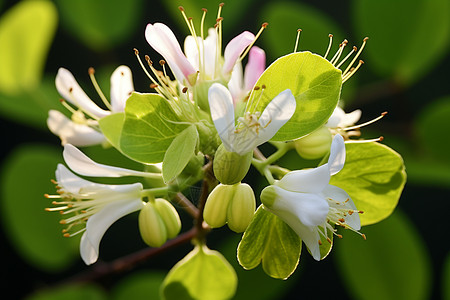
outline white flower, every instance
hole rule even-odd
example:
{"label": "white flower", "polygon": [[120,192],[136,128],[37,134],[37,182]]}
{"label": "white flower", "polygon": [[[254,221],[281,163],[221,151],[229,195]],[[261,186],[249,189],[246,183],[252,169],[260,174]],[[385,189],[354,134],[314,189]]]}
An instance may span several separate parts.
{"label": "white flower", "polygon": [[291,171],[273,185],[265,188],[261,194],[261,199],[265,208],[278,216],[296,232],[309,249],[314,259],[320,260],[320,250],[321,236],[328,240],[327,229],[337,235],[334,225],[339,225],[357,232],[361,226],[358,211],[347,193],[340,188],[329,184],[330,176],[335,175],[343,168],[345,160],[345,148],[344,141],[341,135],[336,135],[332,143],[328,163],[313,169]]}
{"label": "white flower", "polygon": [[243,117],[239,117],[236,125],[234,108],[232,96],[226,87],[218,83],[214,83],[210,88],[208,94],[208,98],[212,119],[216,129],[226,150],[232,152],[242,155],[254,150],[254,148],[271,139],[276,133],[292,116],[295,111],[296,103],[295,99],[290,90],[288,89],[280,93],[269,103],[261,114],[258,112],[252,114],[246,113]]}
{"label": "white flower", "polygon": [[346,113],[343,109],[338,106],[337,105],[331,116],[325,125],[326,126],[333,129],[338,128],[343,128],[343,129],[347,127],[352,126],[361,118],[361,110],[358,109],[353,111],[350,113]]}
{"label": "white flower", "polygon": [[[81,178],[70,171],[64,165],[59,164],[55,173],[56,179],[55,183],[58,190],[58,195],[45,195],[49,198],[58,199],[52,203],[57,206],[46,211],[59,211],[64,217],[60,223],[66,224],[67,228],[63,230],[64,236],[68,237],[83,232],[80,245],[80,254],[86,264],[92,264],[98,259],[100,242],[107,229],[116,221],[126,215],[139,210],[144,206],[141,194],[143,187],[141,183],[117,185],[98,184]],[[81,175],[101,177],[142,176],[153,177],[157,174],[142,172],[100,164],[93,161],[72,145],[66,143],[63,154],[65,161],[70,168]]]}
{"label": "white flower", "polygon": [[[55,84],[58,91],[63,98],[77,108],[77,111],[68,106],[72,113],[71,120],[58,111],[53,110],[49,111],[49,116],[47,120],[47,124],[51,132],[60,137],[62,144],[70,143],[79,146],[86,146],[99,144],[105,141],[105,137],[101,133],[98,128],[98,120],[113,113],[124,111],[126,101],[134,90],[132,79],[131,70],[126,66],[119,66],[113,73],[111,77],[111,92],[110,90],[111,101],[107,102],[100,90],[99,93],[105,103],[108,107],[108,110],[102,109],[89,98],[79,85],[71,72],[63,68],[59,69],[55,80]],[[92,79],[93,77],[93,71],[91,68],[90,73]]]}

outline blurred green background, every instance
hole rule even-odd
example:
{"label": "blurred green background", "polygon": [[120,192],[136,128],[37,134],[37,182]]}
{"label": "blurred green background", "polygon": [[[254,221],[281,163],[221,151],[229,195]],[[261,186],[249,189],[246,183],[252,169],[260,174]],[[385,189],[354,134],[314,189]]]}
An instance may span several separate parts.
{"label": "blurred green background", "polygon": [[[328,42],[328,33],[334,33],[334,50],[342,39],[346,38],[358,47],[365,36],[371,37],[361,57],[365,63],[358,73],[344,85],[342,98],[347,112],[360,107],[363,112],[362,122],[372,119],[384,111],[390,112],[384,119],[363,130],[365,138],[384,136],[383,142],[403,155],[409,180],[394,214],[380,223],[362,228],[368,241],[350,233],[335,243],[335,248],[327,259],[317,263],[305,254],[295,274],[286,282],[269,278],[260,270],[245,271],[238,267],[235,256],[239,236],[219,230],[210,236],[209,247],[221,250],[238,272],[239,286],[236,299],[322,299],[333,297],[344,299],[450,299],[450,244],[447,240],[448,213],[450,209],[450,79],[449,74],[450,0],[423,0],[285,1],[228,0],[224,7],[224,44],[243,30],[257,32],[262,22],[268,21],[270,25],[256,43],[266,51],[268,64],[279,56],[292,52],[298,27],[303,30],[299,48],[324,55]],[[88,94],[98,101],[87,71],[92,66],[104,92],[108,96],[110,74],[118,65],[125,64],[132,68],[136,91],[149,92],[149,83],[134,56],[133,47],[155,59],[160,58],[145,41],[144,32],[147,23],[164,22],[173,29],[180,41],[188,32],[177,6],[184,5],[187,14],[199,23],[202,7],[208,8],[207,26],[213,25],[219,1],[75,0],[40,0],[16,1],[0,0],[0,119],[3,138],[1,150],[1,219],[2,287],[12,299],[158,299],[158,287],[168,269],[190,250],[189,244],[170,251],[131,270],[97,278],[81,285],[80,280],[93,268],[84,266],[78,254],[78,238],[66,239],[60,234],[59,216],[43,211],[51,204],[42,195],[55,191],[51,183],[57,163],[62,162],[60,141],[47,130],[45,121],[49,109],[63,109],[53,83],[58,67],[68,68]],[[107,262],[145,247],[139,236],[135,215],[130,215],[111,227],[101,244],[101,259]],[[112,150],[104,152],[92,146],[85,151],[97,161],[126,166],[130,163]],[[197,189],[191,188],[192,198],[199,194]]]}

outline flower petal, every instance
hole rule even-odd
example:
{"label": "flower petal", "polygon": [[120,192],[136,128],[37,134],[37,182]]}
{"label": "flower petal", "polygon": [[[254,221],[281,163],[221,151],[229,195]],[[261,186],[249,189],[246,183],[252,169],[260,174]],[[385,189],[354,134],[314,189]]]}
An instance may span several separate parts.
{"label": "flower petal", "polygon": [[179,44],[174,34],[169,27],[161,23],[152,24],[148,24],[145,33],[146,38],[149,44],[160,54],[164,57],[178,81],[182,82],[184,85],[184,80],[191,85],[195,84],[197,76],[197,72],[183,53]]}
{"label": "flower petal", "polygon": [[64,147],[63,156],[66,163],[73,171],[81,175],[87,176],[102,177],[111,177],[134,176],[141,176],[145,177],[148,173],[123,168],[110,166],[94,162],[82,152],[71,144],[66,144]]}
{"label": "flower petal", "polygon": [[64,68],[59,68],[55,81],[56,88],[61,96],[68,101],[76,106],[89,113],[100,118],[105,117],[111,113],[102,109],[97,106],[86,94],[81,88],[75,79],[71,72]]}
{"label": "flower petal", "polygon": [[288,89],[278,94],[268,105],[267,105],[258,121],[260,125],[259,129],[258,144],[259,145],[271,139],[286,122],[291,118],[295,111],[296,107],[296,102],[295,98],[290,90]]}
{"label": "flower petal", "polygon": [[286,190],[294,192],[303,193],[319,193],[328,185],[330,178],[328,165],[326,164],[319,167],[311,169],[301,170],[292,171],[286,174],[282,179],[275,183],[278,186]]}
{"label": "flower petal", "polygon": [[97,213],[89,218],[86,225],[86,232],[83,234],[80,245],[80,253],[83,260],[87,265],[92,264],[98,260],[100,242],[107,229],[116,221],[124,216],[129,214],[142,208],[144,204],[139,197],[135,199],[124,199],[107,205]]}
{"label": "flower petal", "polygon": [[[338,209],[346,209],[350,211],[358,211],[354,203],[348,194],[342,189],[333,185],[329,185],[323,190],[322,195],[327,198],[331,199],[333,200],[328,202],[330,206]],[[347,214],[344,218],[347,225],[355,230],[360,230],[361,226],[359,213],[354,213],[350,214]],[[339,204],[335,203],[338,202]]]}
{"label": "flower petal", "polygon": [[214,123],[216,129],[224,145],[227,150],[232,152],[232,148],[233,136],[235,128],[235,122],[234,107],[232,97],[230,93],[226,87],[218,83],[214,83],[209,89],[208,94],[208,98],[211,114],[212,119]]}
{"label": "flower petal", "polygon": [[236,106],[236,104],[239,100],[245,96],[246,91],[244,91],[243,86],[243,76],[242,65],[239,61],[238,63],[236,63],[231,74],[231,76],[227,86],[231,94],[233,99],[233,102]]}
{"label": "flower petal", "polygon": [[129,67],[123,65],[118,67],[113,73],[111,77],[111,92],[110,92],[112,111],[115,112],[123,112],[125,108],[126,101],[134,90],[131,71]]}
{"label": "flower petal", "polygon": [[244,79],[244,89],[249,92],[253,87],[265,69],[266,60],[266,56],[264,50],[256,46],[254,46],[250,49],[248,61],[245,68]]}
{"label": "flower petal", "polygon": [[338,173],[344,166],[346,154],[345,145],[343,137],[339,134],[337,134],[333,139],[330,150],[330,155],[328,160],[328,164],[330,175],[334,175]]}
{"label": "flower petal", "polygon": [[251,43],[255,38],[254,34],[248,31],[245,31],[240,34],[231,40],[227,45],[224,51],[224,63],[222,69],[222,74],[229,74],[233,69],[235,64],[239,57],[243,52]]}
{"label": "flower petal", "polygon": [[55,174],[57,183],[65,190],[72,194],[77,195],[82,188],[89,187],[95,187],[97,184],[86,180],[74,174],[62,164],[58,164]]}
{"label": "flower petal", "polygon": [[50,110],[49,115],[47,119],[47,125],[51,132],[56,135],[60,137],[62,145],[69,143],[78,146],[88,146],[100,144],[106,140],[103,134],[88,126],[82,124],[78,124],[74,122],[68,118],[62,113],[56,110]]}

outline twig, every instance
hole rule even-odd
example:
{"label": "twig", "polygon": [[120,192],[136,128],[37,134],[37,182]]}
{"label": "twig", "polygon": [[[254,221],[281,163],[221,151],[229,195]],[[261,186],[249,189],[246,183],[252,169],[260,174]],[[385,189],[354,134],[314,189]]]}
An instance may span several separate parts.
{"label": "twig", "polygon": [[184,209],[195,219],[197,218],[199,213],[199,209],[187,198],[180,192],[178,192],[175,197],[174,197],[178,204]]}

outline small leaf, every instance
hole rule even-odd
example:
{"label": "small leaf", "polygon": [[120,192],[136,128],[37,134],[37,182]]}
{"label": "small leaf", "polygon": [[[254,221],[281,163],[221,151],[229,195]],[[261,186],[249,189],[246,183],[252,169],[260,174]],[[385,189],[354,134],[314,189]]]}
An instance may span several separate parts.
{"label": "small leaf", "polygon": [[77,285],[67,285],[59,287],[52,289],[46,289],[35,293],[27,297],[25,300],[62,300],[60,299],[69,300],[77,300],[81,299],[92,300],[106,300],[107,298],[105,293],[102,289],[95,285],[91,284],[81,284]]}
{"label": "small leaf", "polygon": [[133,274],[120,281],[117,285],[114,286],[111,292],[112,300],[149,300],[147,299],[156,300],[160,299],[160,287],[164,279],[165,275],[163,272],[148,271],[146,272],[140,272],[136,274]]}
{"label": "small leaf", "polygon": [[274,278],[285,279],[289,277],[295,270],[299,262],[301,249],[301,241],[296,233],[285,223],[275,215],[265,210],[262,205],[257,210],[253,219],[246,230],[238,247],[238,260],[242,267],[248,270],[257,267],[261,262],[265,273]]}
{"label": "small leaf", "polygon": [[57,12],[52,1],[38,0],[36,1],[23,1],[19,3],[3,15],[0,21],[0,91],[10,94],[21,92],[23,89],[30,90],[38,86],[41,79],[46,57],[57,26]]}
{"label": "small leaf", "polygon": [[430,262],[423,243],[413,225],[404,215],[398,211],[381,223],[362,228],[367,237],[367,241],[355,234],[347,234],[337,243],[335,251],[338,266],[337,270],[341,272],[341,277],[354,299],[368,300],[383,299],[389,300],[406,299],[412,300],[429,299],[430,286],[432,276]]}
{"label": "small leaf", "polygon": [[264,85],[266,89],[253,90],[250,96],[247,111],[252,112],[258,111],[262,112],[269,102],[281,92],[289,88],[296,99],[296,109],[294,114],[291,118],[277,133],[272,139],[276,141],[283,141],[295,139],[305,135],[317,129],[328,120],[335,108],[339,99],[342,83],[341,71],[337,69],[324,58],[309,52],[299,52],[284,56],[278,59],[268,67],[258,80],[256,86],[262,87]]}
{"label": "small leaf", "polygon": [[162,162],[166,151],[173,141],[188,125],[180,124],[180,119],[175,113],[166,99],[157,94],[149,94],[133,93],[127,101],[125,112],[125,118],[119,145],[119,149],[126,155],[133,159],[143,163],[157,163]]}
{"label": "small leaf", "polygon": [[120,140],[122,132],[123,125],[125,120],[125,113],[114,113],[100,119],[99,122],[100,129],[112,146],[119,150],[120,150]]}
{"label": "small leaf", "polygon": [[168,148],[164,156],[162,173],[165,183],[169,182],[181,173],[188,163],[191,157],[195,154],[194,152],[197,145],[198,137],[198,133],[195,125],[191,125],[180,133],[172,142]]}
{"label": "small leaf", "polygon": [[83,0],[72,1],[56,0],[61,15],[62,25],[74,35],[88,46],[94,49],[101,50],[119,45],[128,39],[132,37],[132,32],[136,30],[143,12],[142,8],[143,0],[130,0],[126,1],[116,0],[95,0],[97,1]]}
{"label": "small leaf", "polygon": [[163,283],[162,288],[162,294],[166,300],[191,299],[209,299],[213,300],[228,299],[234,295],[237,287],[237,277],[235,271],[222,255],[216,251],[208,249],[205,245],[197,245],[188,255],[176,264],[168,274]]}
{"label": "small leaf", "polygon": [[[391,75],[405,84],[410,84],[424,76],[444,57],[448,48],[450,32],[450,19],[447,14],[450,9],[450,2],[446,0],[399,0],[395,1],[385,0],[374,1],[366,0],[353,1],[355,27],[361,37],[370,36],[370,43],[363,54],[369,56],[370,66],[382,76]],[[426,41],[426,47],[422,44]],[[403,18],[398,16],[408,16]]]}
{"label": "small leaf", "polygon": [[56,193],[55,187],[50,181],[54,176],[57,163],[61,161],[61,152],[51,147],[35,145],[27,145],[13,151],[11,156],[4,160],[8,162],[2,167],[1,182],[1,212],[6,232],[17,250],[25,260],[37,267],[49,271],[56,271],[67,267],[78,255],[77,238],[69,239],[63,237],[61,232],[63,228],[59,223],[61,217],[59,213],[53,212],[47,212],[43,209],[52,206],[50,200],[43,197],[45,193]]}
{"label": "small leaf", "polygon": [[358,210],[362,210],[364,213],[360,215],[362,225],[367,225],[379,222],[389,216],[396,207],[406,181],[405,167],[401,156],[389,147],[378,143],[351,143],[346,143],[346,159],[344,168],[337,174],[331,177],[330,184],[340,187],[348,193],[355,204]]}

